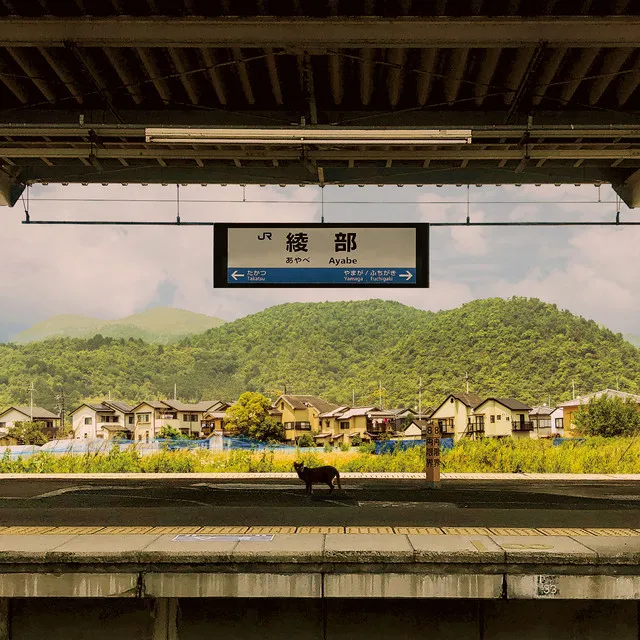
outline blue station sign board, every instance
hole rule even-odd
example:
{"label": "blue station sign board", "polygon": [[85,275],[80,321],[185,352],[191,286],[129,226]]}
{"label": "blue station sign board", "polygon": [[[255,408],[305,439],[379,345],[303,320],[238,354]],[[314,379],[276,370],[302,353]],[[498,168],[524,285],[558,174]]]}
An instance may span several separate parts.
{"label": "blue station sign board", "polygon": [[354,287],[425,288],[429,286],[429,224],[333,224],[215,224],[214,226],[214,287]]}

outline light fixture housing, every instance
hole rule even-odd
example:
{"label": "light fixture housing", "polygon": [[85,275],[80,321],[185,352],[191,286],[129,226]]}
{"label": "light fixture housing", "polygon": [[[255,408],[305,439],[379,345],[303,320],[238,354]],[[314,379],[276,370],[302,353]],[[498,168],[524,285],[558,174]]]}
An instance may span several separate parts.
{"label": "light fixture housing", "polygon": [[440,129],[376,128],[361,129],[349,128],[313,128],[302,127],[294,128],[145,128],[145,139],[147,143],[174,144],[257,145],[273,146],[278,145],[365,145],[369,146],[404,145],[419,146],[423,145],[470,144],[472,140],[472,131],[468,129]]}

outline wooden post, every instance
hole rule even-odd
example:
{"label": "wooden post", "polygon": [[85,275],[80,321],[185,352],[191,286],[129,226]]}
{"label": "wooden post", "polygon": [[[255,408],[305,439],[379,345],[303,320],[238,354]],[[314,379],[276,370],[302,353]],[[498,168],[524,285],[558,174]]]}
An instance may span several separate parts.
{"label": "wooden post", "polygon": [[429,488],[438,488],[440,481],[440,438],[439,427],[432,423],[428,423],[426,427],[425,439],[426,461],[426,483]]}

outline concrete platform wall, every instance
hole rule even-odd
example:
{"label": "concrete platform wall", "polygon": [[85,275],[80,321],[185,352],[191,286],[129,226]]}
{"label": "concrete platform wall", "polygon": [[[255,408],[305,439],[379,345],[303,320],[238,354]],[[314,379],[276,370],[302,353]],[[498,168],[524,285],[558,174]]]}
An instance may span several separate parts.
{"label": "concrete platform wall", "polygon": [[169,600],[137,599],[46,599],[30,598],[9,600],[8,627],[4,635],[0,629],[0,640],[112,640],[201,640],[205,638],[223,638],[227,640],[264,640],[276,638],[289,638],[297,640],[414,640],[436,637],[440,640],[509,640],[514,638],[568,640],[637,640],[640,633],[637,602],[627,601],[556,601],[412,600],[343,599],[327,600],[253,599],[173,599]]}

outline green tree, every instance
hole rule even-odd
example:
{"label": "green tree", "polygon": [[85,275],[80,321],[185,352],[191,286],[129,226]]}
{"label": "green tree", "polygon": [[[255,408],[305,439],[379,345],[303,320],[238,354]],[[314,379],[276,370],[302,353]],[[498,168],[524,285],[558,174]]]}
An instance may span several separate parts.
{"label": "green tree", "polygon": [[356,435],[351,438],[351,445],[355,447],[360,447],[363,441],[361,435],[357,433]]}
{"label": "green tree", "polygon": [[189,438],[178,429],[174,427],[170,426],[165,426],[159,431],[158,436],[161,439],[182,440],[186,440]]}
{"label": "green tree", "polygon": [[268,442],[282,442],[285,438],[284,426],[279,422],[270,416],[267,416],[262,422],[249,429],[249,436],[257,440]]}
{"label": "green tree", "polygon": [[226,412],[225,421],[231,428],[235,430],[241,435],[258,439],[257,436],[265,433],[270,434],[273,430],[272,424],[268,423],[266,427],[264,426],[270,418],[269,413],[271,406],[270,400],[261,394],[256,392],[244,392],[238,399]]}
{"label": "green tree", "polygon": [[42,445],[49,441],[44,432],[45,425],[40,422],[20,422],[8,429],[8,436],[11,437],[16,438],[20,444],[27,444]]}
{"label": "green tree", "polygon": [[619,397],[602,395],[591,399],[589,403],[581,406],[573,419],[579,434],[589,436],[603,436],[607,437],[635,435],[640,432],[640,414],[637,403],[630,398],[623,399]]}
{"label": "green tree", "polygon": [[315,442],[313,437],[311,434],[305,433],[298,439],[297,443],[299,447],[311,447],[315,446]]}

